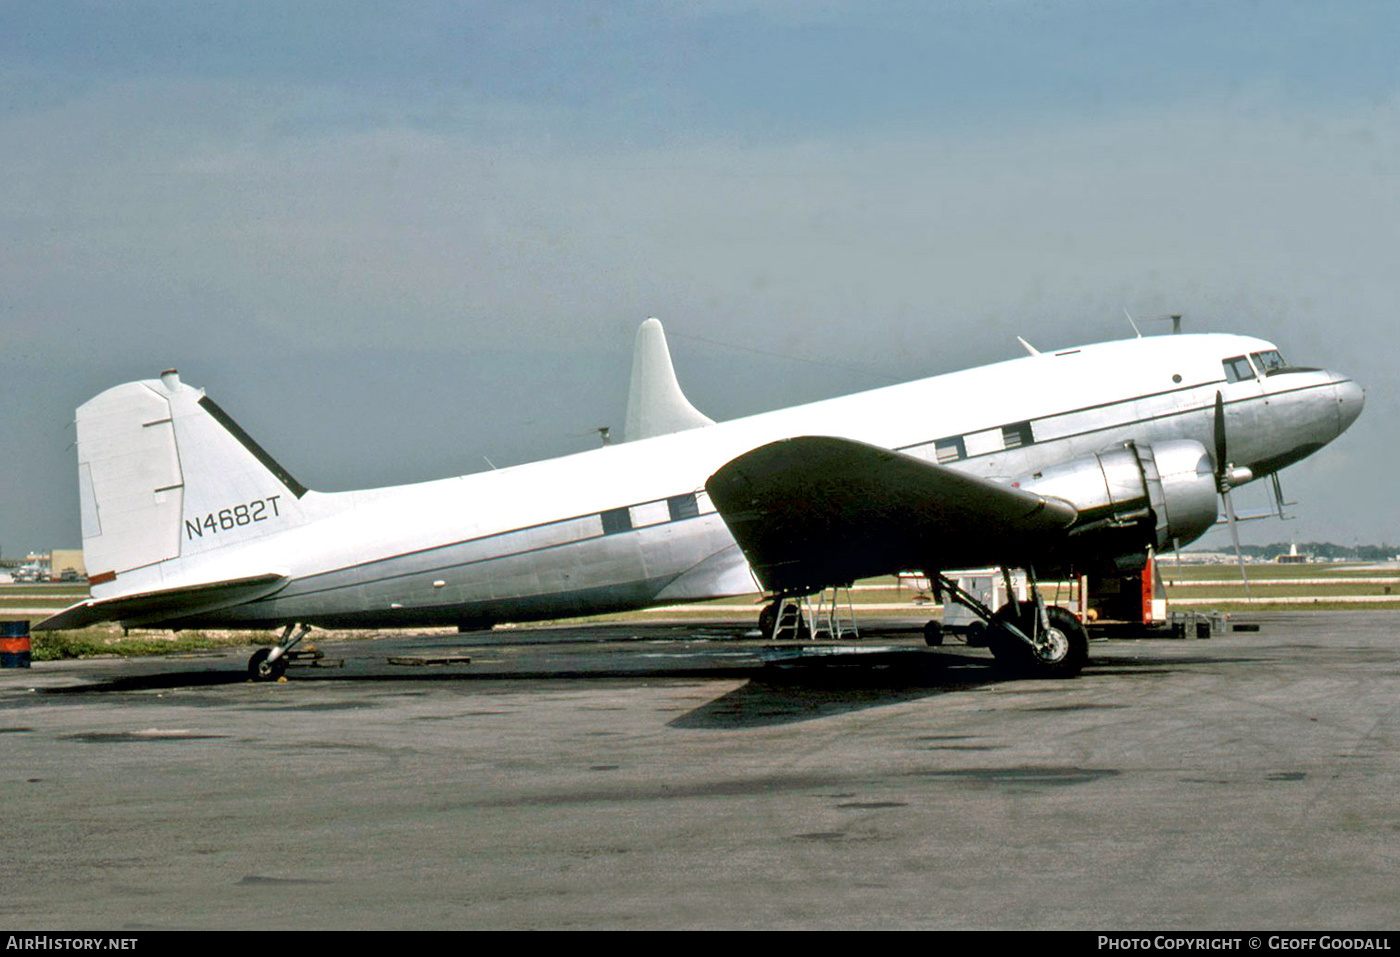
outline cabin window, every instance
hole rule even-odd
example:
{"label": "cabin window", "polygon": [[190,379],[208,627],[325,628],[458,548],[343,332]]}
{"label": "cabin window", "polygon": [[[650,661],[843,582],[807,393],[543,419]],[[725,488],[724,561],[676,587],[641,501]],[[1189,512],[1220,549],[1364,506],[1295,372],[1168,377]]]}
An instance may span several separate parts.
{"label": "cabin window", "polygon": [[1021,422],[1008,425],[1002,427],[1003,443],[1006,450],[1030,445],[1034,443],[1033,433],[1029,422]]}
{"label": "cabin window", "polygon": [[1267,376],[1286,368],[1286,364],[1280,352],[1275,350],[1251,354],[1254,361],[1254,365]]}
{"label": "cabin window", "polygon": [[667,500],[671,521],[677,521],[684,519],[698,517],[699,513],[698,503],[694,493],[688,493],[683,495],[670,497]]}
{"label": "cabin window", "polygon": [[935,445],[936,459],[939,464],[944,464],[966,458],[965,442],[962,436],[957,436],[936,440]]}
{"label": "cabin window", "polygon": [[604,535],[610,535],[630,531],[632,527],[630,512],[628,508],[621,508],[601,512],[601,517]]}
{"label": "cabin window", "polygon": [[1226,381],[1232,383],[1254,378],[1255,374],[1246,355],[1223,360],[1223,364]]}

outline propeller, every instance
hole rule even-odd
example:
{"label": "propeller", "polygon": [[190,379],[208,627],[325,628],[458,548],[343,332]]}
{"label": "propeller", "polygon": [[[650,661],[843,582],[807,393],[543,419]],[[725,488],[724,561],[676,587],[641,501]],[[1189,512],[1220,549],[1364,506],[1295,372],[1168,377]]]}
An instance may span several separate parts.
{"label": "propeller", "polygon": [[1239,539],[1236,514],[1232,502],[1231,489],[1236,485],[1249,481],[1253,476],[1248,468],[1237,468],[1228,461],[1223,393],[1217,390],[1215,400],[1213,428],[1214,434],[1216,473],[1217,486],[1225,506],[1228,527],[1245,591],[1247,602],[1252,599]]}

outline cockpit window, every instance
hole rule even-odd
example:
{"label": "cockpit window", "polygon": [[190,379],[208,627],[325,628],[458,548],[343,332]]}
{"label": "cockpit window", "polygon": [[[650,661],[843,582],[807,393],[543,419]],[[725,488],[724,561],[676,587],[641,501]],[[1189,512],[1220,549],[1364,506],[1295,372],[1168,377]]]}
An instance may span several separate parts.
{"label": "cockpit window", "polygon": [[1285,370],[1287,366],[1279,351],[1274,350],[1251,354],[1255,365],[1266,376],[1278,371]]}
{"label": "cockpit window", "polygon": [[1237,382],[1255,377],[1255,373],[1246,356],[1240,356],[1223,360],[1224,371],[1227,382]]}

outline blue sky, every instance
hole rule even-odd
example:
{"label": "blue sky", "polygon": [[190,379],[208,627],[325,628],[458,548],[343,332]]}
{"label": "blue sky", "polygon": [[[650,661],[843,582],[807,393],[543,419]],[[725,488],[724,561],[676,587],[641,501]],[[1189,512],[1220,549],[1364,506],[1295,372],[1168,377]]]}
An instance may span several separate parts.
{"label": "blue sky", "polygon": [[1017,355],[1016,334],[1048,347],[1125,335],[1124,316],[1184,312],[1189,330],[1261,333],[1299,361],[1345,369],[1368,385],[1368,413],[1338,444],[1284,475],[1302,518],[1249,528],[1251,539],[1400,540],[1400,511],[1383,485],[1394,469],[1396,249],[1400,249],[1400,7],[1385,3],[777,2],[707,3],[0,3],[0,408],[0,447],[24,468],[0,476],[0,551],[77,544],[71,408],[104,387],[172,367],[208,391],[307,485],[329,489],[431,478],[586,448],[591,426],[621,422],[632,331],[649,314],[667,323],[683,383],[699,407],[720,418]]}

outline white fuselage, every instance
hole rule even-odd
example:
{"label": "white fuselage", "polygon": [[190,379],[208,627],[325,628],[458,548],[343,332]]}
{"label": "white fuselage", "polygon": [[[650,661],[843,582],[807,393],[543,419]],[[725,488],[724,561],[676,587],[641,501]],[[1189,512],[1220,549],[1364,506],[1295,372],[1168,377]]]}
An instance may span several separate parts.
{"label": "white fuselage", "polygon": [[726,462],[769,441],[800,435],[836,436],[882,446],[1005,483],[1043,468],[1121,445],[1191,438],[1210,450],[1217,391],[1223,396],[1234,464],[1251,467],[1257,477],[1297,460],[1339,435],[1360,410],[1360,390],[1346,378],[1320,370],[1297,370],[1227,382],[1222,360],[1275,350],[1264,340],[1228,335],[1180,335],[1128,340],[1033,356],[517,467],[407,486],[341,493],[306,492],[297,504],[311,520],[246,541],[230,534],[227,546],[182,533],[201,550],[184,561],[123,574],[119,592],[93,588],[94,597],[279,570],[290,579],[278,593],[251,602],[179,620],[181,624],[264,626],[294,621],[343,626],[465,624],[571,616],[757,591],[743,556],[704,492],[705,481]]}

